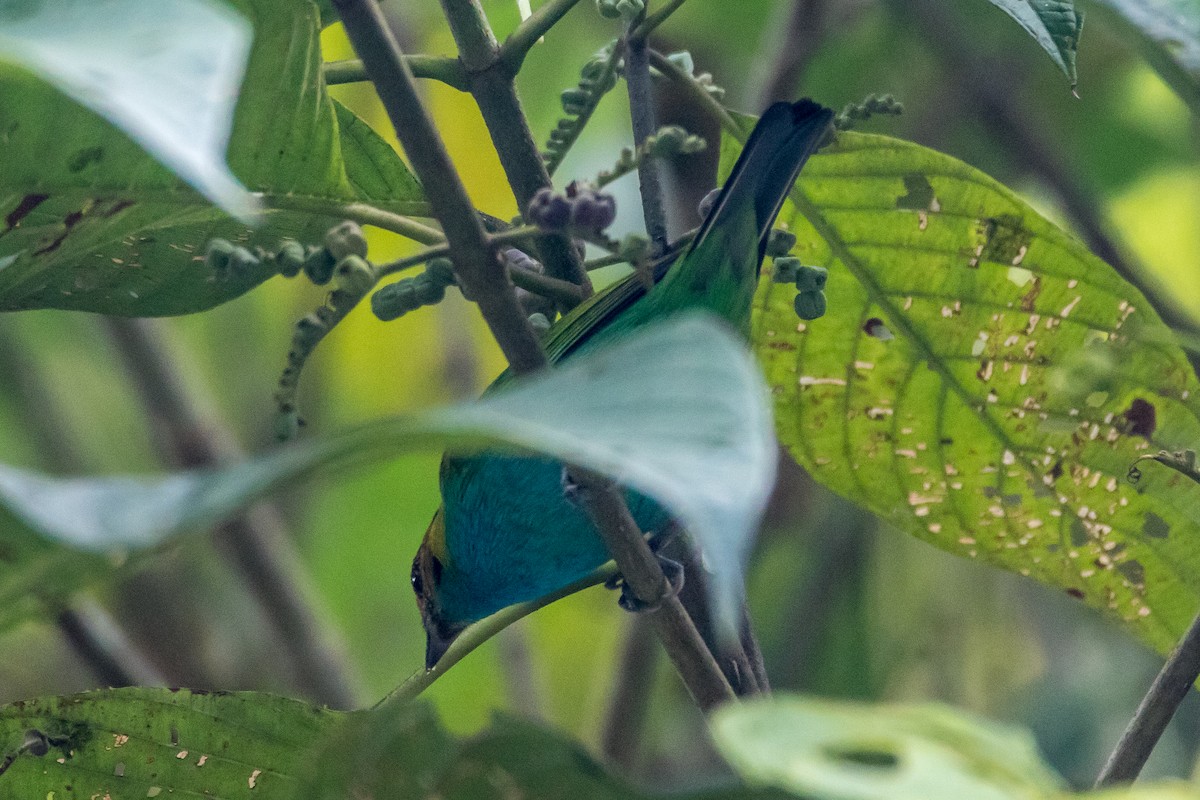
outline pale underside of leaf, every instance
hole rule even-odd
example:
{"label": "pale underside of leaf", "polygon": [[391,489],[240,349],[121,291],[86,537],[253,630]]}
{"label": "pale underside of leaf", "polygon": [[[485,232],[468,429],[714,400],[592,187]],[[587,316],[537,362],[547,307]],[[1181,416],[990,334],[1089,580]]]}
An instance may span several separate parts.
{"label": "pale underside of leaf", "polygon": [[713,736],[719,750],[748,783],[778,786],[804,797],[851,798],[858,800],[955,800],[968,797],[978,800],[1048,797],[1061,791],[1063,780],[1040,758],[1030,732],[977,718],[951,708],[933,705],[876,705],[783,695],[720,708],[713,721]]}
{"label": "pale underside of leaf", "polygon": [[[791,307],[796,288],[764,280],[757,297],[753,339],[776,400],[777,431],[790,452],[820,480],[901,528],[946,550],[1022,573],[1061,589],[1119,620],[1160,651],[1169,650],[1186,627],[1200,598],[1200,539],[1195,516],[1200,488],[1166,474],[1149,474],[1134,486],[1125,477],[1137,455],[1200,442],[1199,385],[1184,355],[1147,301],[1103,263],[997,183],[950,157],[885,137],[841,134],[838,144],[812,158],[780,219],[800,236],[794,253],[807,263],[829,266],[829,314],[802,324]],[[1083,389],[1081,397],[1055,388],[1055,371],[1068,367],[1086,346],[1106,353],[1117,367],[1100,390]]]}
{"label": "pale underside of leaf", "polygon": [[0,465],[0,608],[29,596],[56,597],[112,568],[88,553],[117,553],[154,546],[176,535],[216,523],[271,490],[319,469],[328,472],[436,445],[468,450],[492,447],[544,454],[600,472],[663,503],[695,538],[714,568],[714,590],[720,613],[730,621],[739,607],[741,570],[774,478],[775,448],[769,407],[761,377],[736,336],[713,319],[690,315],[667,322],[576,359],[538,379],[516,383],[473,404],[369,424],[338,434],[310,439],[229,468],[152,479],[126,478],[59,480]]}
{"label": "pale underside of leaf", "polygon": [[214,203],[240,218],[249,219],[256,205],[230,172],[225,160],[234,107],[252,37],[251,24],[223,3],[209,0],[158,0],[151,4],[136,0],[96,0],[84,4],[67,0],[42,0],[0,6],[0,60],[23,67],[120,128],[155,158]]}
{"label": "pale underside of leaf", "polygon": [[1192,0],[1096,0],[1123,18],[1144,40],[1143,50],[1149,63],[1192,109],[1194,114],[1200,114],[1200,4]]}

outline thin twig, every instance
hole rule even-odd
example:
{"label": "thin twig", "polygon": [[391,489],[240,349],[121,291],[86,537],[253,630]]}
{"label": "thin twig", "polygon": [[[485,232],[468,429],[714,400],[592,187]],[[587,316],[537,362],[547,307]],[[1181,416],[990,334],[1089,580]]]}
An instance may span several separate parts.
{"label": "thin twig", "polygon": [[538,41],[569,11],[577,4],[580,0],[548,0],[517,27],[500,48],[499,58],[503,61],[510,72],[515,75],[520,69],[527,54]]}
{"label": "thin twig", "polygon": [[453,642],[432,669],[420,669],[376,704],[375,709],[403,708],[465,657],[478,647],[517,621],[563,598],[593,586],[607,582],[618,574],[616,565],[610,561],[587,576],[552,593],[536,600],[507,607],[467,627]]}
{"label": "thin twig", "polygon": [[[281,517],[271,504],[258,504],[218,528],[213,539],[277,629],[301,690],[313,699],[338,708],[352,708],[356,694],[337,637],[315,610],[313,589],[284,529]],[[103,320],[155,430],[155,441],[165,464],[178,468],[212,466],[240,459],[243,453],[230,432],[203,411],[160,332],[158,320],[109,318]]]}
{"label": "thin twig", "polygon": [[653,13],[646,16],[636,27],[633,31],[630,38],[644,43],[650,34],[684,4],[685,0],[670,0],[664,6]]}
{"label": "thin twig", "polygon": [[[415,55],[406,55],[406,62],[416,78],[437,80],[462,92],[469,92],[469,77],[457,59],[441,56]],[[326,62],[321,67],[327,85],[334,85],[368,81],[362,61],[355,59]]]}
{"label": "thin twig", "polygon": [[1200,614],[1194,620],[1158,674],[1136,711],[1133,718],[1097,778],[1095,788],[1134,781],[1137,777],[1182,701],[1200,676]]}
{"label": "thin twig", "polygon": [[651,48],[648,53],[649,61],[652,66],[682,89],[696,101],[697,105],[718,121],[723,129],[733,135],[742,137],[746,135],[739,125],[724,107],[718,102],[689,74],[681,69],[663,54]]}
{"label": "thin twig", "polygon": [[437,244],[444,241],[443,233],[410,217],[394,213],[363,203],[353,203],[333,206],[325,199],[292,195],[256,196],[264,206],[272,209],[300,211],[352,221],[390,231],[423,244]]}
{"label": "thin twig", "polygon": [[[648,137],[655,133],[656,126],[649,69],[648,48],[644,37],[628,35],[625,42],[625,79],[628,93],[635,148],[640,148]],[[665,252],[668,243],[659,164],[657,159],[642,158],[638,165],[639,184],[646,230],[652,242],[652,253],[655,258]]]}
{"label": "thin twig", "polygon": [[[470,76],[470,91],[480,111],[520,210],[524,212],[538,190],[553,185],[529,126],[514,87],[515,67],[504,59],[482,9],[477,0],[442,0],[442,6],[459,50],[459,57]],[[548,235],[538,240],[538,256],[550,276],[583,286],[585,295],[591,295],[591,285],[579,254],[566,236]]]}

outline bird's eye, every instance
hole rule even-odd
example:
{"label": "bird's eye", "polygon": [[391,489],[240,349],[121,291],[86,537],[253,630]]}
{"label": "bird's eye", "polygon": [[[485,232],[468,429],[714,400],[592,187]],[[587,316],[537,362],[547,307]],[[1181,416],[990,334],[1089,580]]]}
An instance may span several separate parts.
{"label": "bird's eye", "polygon": [[423,581],[420,572],[419,559],[414,559],[411,574],[411,581],[414,592],[418,595],[423,595]]}

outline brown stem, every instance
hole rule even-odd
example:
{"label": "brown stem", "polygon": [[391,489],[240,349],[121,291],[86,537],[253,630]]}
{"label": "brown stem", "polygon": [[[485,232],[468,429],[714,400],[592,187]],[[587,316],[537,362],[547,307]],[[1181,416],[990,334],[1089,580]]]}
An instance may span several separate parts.
{"label": "brown stem", "polygon": [[1135,781],[1179,706],[1200,676],[1200,614],[1193,621],[1155,679],[1095,782],[1095,789]]}
{"label": "brown stem", "polygon": [[[552,184],[544,162],[532,135],[513,82],[520,62],[506,56],[495,39],[478,0],[442,0],[442,6],[459,50],[459,58],[470,77],[470,91],[478,106],[520,210],[523,214],[537,191]],[[538,239],[538,254],[549,275],[584,287],[585,295],[591,295],[591,284],[578,253],[566,236],[548,235]]]}

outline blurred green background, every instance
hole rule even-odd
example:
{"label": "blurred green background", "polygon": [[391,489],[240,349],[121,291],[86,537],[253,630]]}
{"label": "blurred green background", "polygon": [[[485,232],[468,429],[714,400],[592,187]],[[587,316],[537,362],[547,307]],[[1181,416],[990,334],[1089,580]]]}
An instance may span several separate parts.
{"label": "blurred green background", "polygon": [[[1029,37],[984,0],[957,3],[800,0],[819,30],[784,37],[794,0],[691,0],[658,33],[659,49],[689,49],[699,70],[713,73],[731,108],[756,113],[769,99],[809,95],[836,109],[871,93],[892,93],[905,103],[906,114],[868,127],[952,153],[1016,189],[1052,218],[1154,274],[1183,308],[1200,312],[1200,129],[1186,108],[1143,62],[1120,22],[1091,4],[1079,53],[1079,96]],[[874,700],[938,700],[1032,727],[1048,759],[1075,784],[1089,784],[1159,665],[1159,659],[1065,595],[913,542],[823,491],[794,468],[785,469],[751,573],[751,605],[775,688]],[[430,452],[334,482],[313,482],[276,498],[315,589],[314,597],[341,642],[361,703],[371,703],[420,666],[425,642],[408,584],[409,563],[436,505],[436,454]],[[103,320],[89,315],[29,311],[0,317],[0,453],[5,462],[90,473],[156,470],[153,430],[122,370]],[[470,732],[501,708],[541,717],[598,750],[624,642],[635,623],[603,589],[593,589],[548,608],[472,654],[429,692],[451,729]],[[198,687],[294,692],[284,657],[254,600],[202,535],[96,593],[170,681]],[[299,398],[313,431],[475,395],[502,364],[473,308],[454,292],[445,303],[385,325],[360,308],[326,340],[306,370]],[[323,289],[277,277],[247,296],[205,314],[162,321],[161,328],[193,391],[250,451],[271,446],[274,384],[287,352],[292,322],[320,303]],[[661,655],[655,654],[644,735],[628,734],[629,768],[644,780],[675,788],[703,780],[717,768],[696,729],[697,715]],[[617,31],[585,0],[530,55],[517,85],[536,137],[543,142],[560,114],[558,93],[576,82],[579,67]],[[0,635],[0,701],[85,690],[98,684],[51,623],[29,623]],[[503,218],[517,212],[480,118],[468,95],[427,82],[428,100],[478,207]],[[631,135],[621,86],[607,98],[555,180],[560,185],[610,166]],[[407,51],[452,54],[454,45],[435,4],[388,0],[384,4]],[[1147,769],[1146,776],[1191,775],[1200,736],[1200,704],[1191,696]],[[674,230],[693,226],[696,199],[711,185],[715,154],[684,158],[672,168]],[[344,85],[332,92],[384,131],[387,123],[368,88]],[[661,87],[660,122],[676,121],[710,137],[697,112]],[[627,178],[614,185],[621,231],[639,226],[636,183]],[[520,21],[515,0],[483,2],[500,38]],[[50,397],[32,421],[16,384],[38,382]],[[376,234],[371,253],[380,260],[412,251],[409,242]],[[351,55],[337,25],[323,36],[327,59]],[[785,47],[797,73],[771,85],[772,68]],[[47,457],[48,435],[73,442],[67,462]],[[1089,218],[1108,243],[1089,238]]]}

